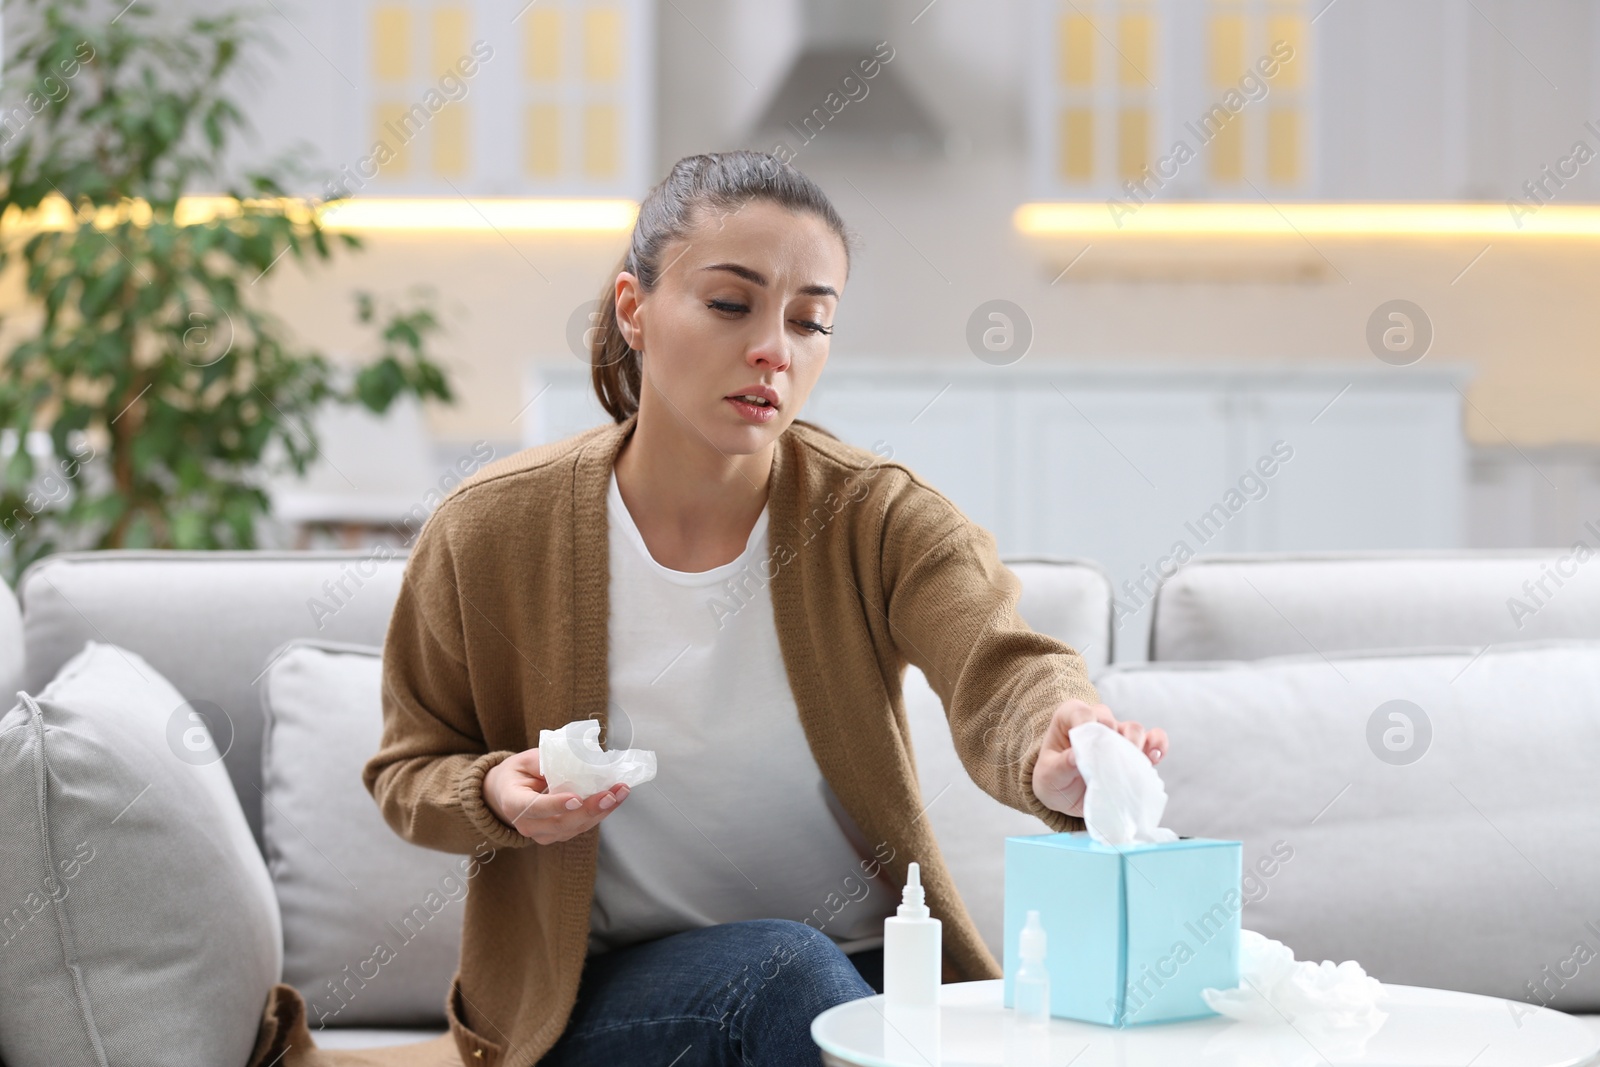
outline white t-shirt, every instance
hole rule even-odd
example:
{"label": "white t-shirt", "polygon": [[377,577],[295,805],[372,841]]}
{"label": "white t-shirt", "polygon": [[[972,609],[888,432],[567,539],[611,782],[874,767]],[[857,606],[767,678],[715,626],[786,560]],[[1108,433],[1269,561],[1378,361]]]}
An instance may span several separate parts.
{"label": "white t-shirt", "polygon": [[625,803],[602,821],[589,945],[591,953],[719,923],[761,918],[808,919],[848,952],[882,944],[882,920],[895,911],[900,895],[881,872],[869,880],[872,857],[853,846],[825,799],[823,780],[803,731],[780,652],[769,588],[768,511],[764,508],[739,559],[705,572],[680,572],[655,562],[622,498],[613,472],[608,493],[610,577],[608,749],[641,748],[657,752],[657,778],[634,788]]}

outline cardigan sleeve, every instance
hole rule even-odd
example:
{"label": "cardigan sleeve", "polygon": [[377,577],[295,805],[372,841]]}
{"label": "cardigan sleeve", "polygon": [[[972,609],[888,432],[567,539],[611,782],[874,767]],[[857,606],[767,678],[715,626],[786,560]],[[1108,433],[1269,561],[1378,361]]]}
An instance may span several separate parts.
{"label": "cardigan sleeve", "polygon": [[405,840],[419,846],[455,853],[473,853],[484,839],[499,847],[521,847],[532,842],[493,813],[482,796],[484,774],[514,752],[487,748],[474,702],[466,656],[455,561],[448,534],[448,500],[426,520],[407,562],[388,627],[381,664],[383,729],[379,749],[363,767],[363,782],[390,827]]}
{"label": "cardigan sleeve", "polygon": [[1032,775],[1054,707],[1068,698],[1100,703],[1081,655],[1069,645],[1031,629],[1017,612],[1021,580],[1000,560],[992,534],[963,515],[949,499],[913,479],[904,502],[887,508],[882,544],[887,623],[894,643],[906,660],[921,669],[942,702],[960,760],[977,786],[1007,806],[1036,815],[1056,832],[1084,830],[1083,819],[1047,807],[1033,794]]}

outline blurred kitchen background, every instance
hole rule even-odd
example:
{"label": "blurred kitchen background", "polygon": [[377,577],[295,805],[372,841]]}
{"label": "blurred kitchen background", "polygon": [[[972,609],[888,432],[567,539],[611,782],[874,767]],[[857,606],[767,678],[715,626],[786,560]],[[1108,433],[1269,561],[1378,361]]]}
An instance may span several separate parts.
{"label": "blurred kitchen background", "polygon": [[[1600,547],[1600,342],[1600,5],[1581,0],[389,0],[272,0],[260,22],[271,38],[232,79],[253,132],[231,149],[240,167],[289,150],[309,168],[297,195],[351,198],[338,208],[367,253],[315,267],[286,261],[258,279],[261,305],[335,356],[363,345],[349,294],[432,286],[444,327],[433,347],[459,393],[455,405],[401,400],[386,413],[328,411],[310,477],[276,479],[262,546],[404,544],[420,507],[484,461],[597,424],[582,340],[595,299],[614,277],[636,203],[681,155],[737,148],[775,150],[820,183],[864,240],[838,314],[829,365],[804,417],[911,466],[993,532],[1004,554],[1091,558],[1111,574],[1119,597],[1116,658],[1141,659],[1154,580],[1191,554],[1219,551]],[[163,2],[160,16],[221,9]]]}

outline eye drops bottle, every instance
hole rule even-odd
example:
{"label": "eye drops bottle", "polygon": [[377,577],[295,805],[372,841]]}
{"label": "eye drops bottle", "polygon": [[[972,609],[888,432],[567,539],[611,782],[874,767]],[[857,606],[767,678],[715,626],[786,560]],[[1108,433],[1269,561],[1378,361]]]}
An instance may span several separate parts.
{"label": "eye drops bottle", "polygon": [[1037,910],[1029,909],[1026,921],[1020,935],[1020,951],[1021,965],[1015,976],[1014,1002],[1019,1020],[1030,1023],[1047,1024],[1050,1018],[1050,1001],[1049,976],[1045,966],[1046,936]]}
{"label": "eye drops bottle", "polygon": [[920,878],[919,864],[914,861],[909,864],[908,879],[897,914],[884,920],[884,994],[887,1004],[935,1007],[942,974],[942,921],[930,916]]}

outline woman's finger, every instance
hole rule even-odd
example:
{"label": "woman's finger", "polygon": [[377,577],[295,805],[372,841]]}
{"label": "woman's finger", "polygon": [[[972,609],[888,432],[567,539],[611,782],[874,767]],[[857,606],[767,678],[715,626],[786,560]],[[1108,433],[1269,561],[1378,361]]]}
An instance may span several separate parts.
{"label": "woman's finger", "polygon": [[1117,729],[1126,739],[1142,752],[1144,751],[1145,731],[1141,724],[1135,721],[1121,723]]}
{"label": "woman's finger", "polygon": [[1086,787],[1081,777],[1075,775],[1066,779],[1057,779],[1042,783],[1037,790],[1040,799],[1056,810],[1066,810],[1081,803]]}
{"label": "woman's finger", "polygon": [[[520,829],[524,826],[547,825],[549,820],[554,820],[571,813],[582,806],[582,798],[571,792],[546,793],[529,789],[515,791],[512,801],[514,816],[512,823]],[[576,807],[567,806],[576,801]]]}
{"label": "woman's finger", "polygon": [[599,816],[603,816],[616,808],[620,803],[621,799],[627,795],[628,787],[620,783],[587,798],[584,805],[586,812]]}
{"label": "woman's finger", "polygon": [[549,784],[542,775],[541,755],[537,747],[523,751],[507,762],[516,773],[519,784],[524,784],[538,792],[546,792]]}
{"label": "woman's finger", "polygon": [[618,809],[629,788],[620,784],[584,798],[577,808],[563,811],[548,827],[552,841],[568,840],[588,831],[601,822],[605,817]]}
{"label": "woman's finger", "polygon": [[1091,705],[1084,701],[1075,699],[1058,704],[1047,728],[1045,746],[1051,749],[1070,749],[1069,730],[1088,722],[1099,721],[1114,728],[1116,722],[1111,717],[1110,710],[1104,705]]}
{"label": "woman's finger", "polygon": [[1164,757],[1168,748],[1168,741],[1164,730],[1160,728],[1153,728],[1147,734],[1145,740],[1145,752],[1154,764]]}
{"label": "woman's finger", "polygon": [[1073,814],[1081,813],[1081,807],[1086,791],[1086,784],[1080,776],[1074,775],[1066,779],[1058,779],[1045,785],[1038,793],[1039,799],[1055,810]]}

